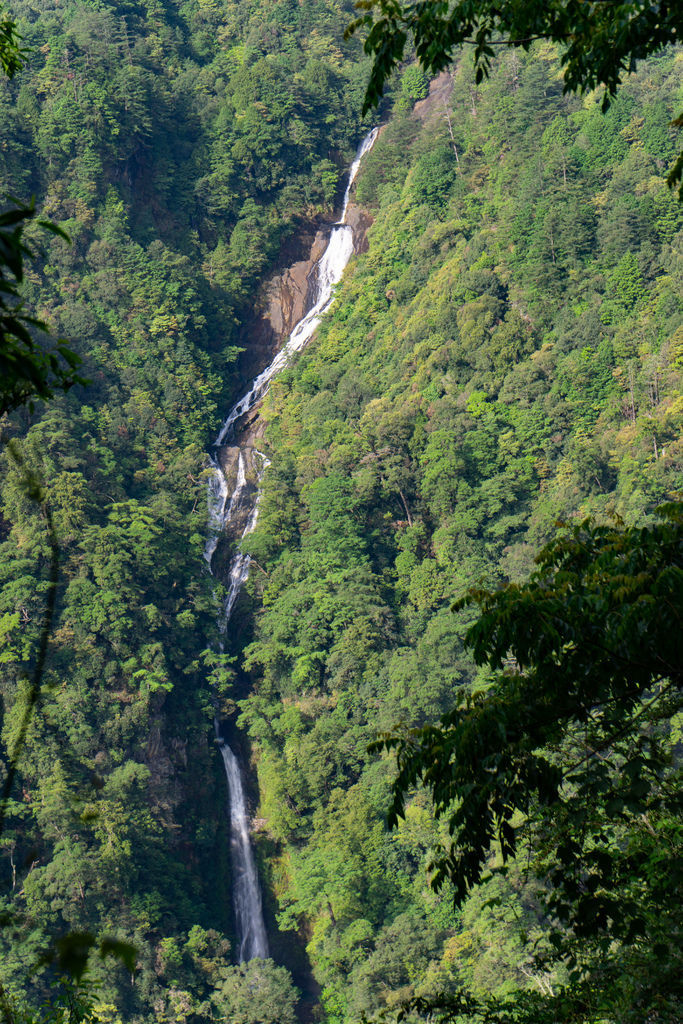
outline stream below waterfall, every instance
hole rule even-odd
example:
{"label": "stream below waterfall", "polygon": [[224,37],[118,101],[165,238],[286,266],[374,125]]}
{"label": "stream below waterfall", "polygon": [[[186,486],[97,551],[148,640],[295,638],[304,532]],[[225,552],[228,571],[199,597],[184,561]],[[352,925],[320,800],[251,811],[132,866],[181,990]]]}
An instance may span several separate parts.
{"label": "stream below waterfall", "polygon": [[[208,525],[204,556],[211,572],[213,559],[221,536],[231,523],[241,541],[255,529],[257,521],[261,478],[270,463],[247,439],[241,439],[235,424],[264,397],[272,380],[287,364],[293,354],[302,350],[311,337],[334,298],[334,291],[354,250],[353,232],[346,220],[351,189],[363,157],[371,148],[378,134],[376,127],[362,140],[350,169],[340,219],[332,228],[327,246],[315,269],[316,279],[313,303],[269,365],[254,379],[250,388],[231,408],[215,441],[208,487]],[[249,833],[249,820],[239,759],[226,741],[216,720],[216,734],[225,766],[230,816],[230,843],[233,883],[233,896],[240,962],[268,957],[268,939],[263,916],[261,891]],[[220,623],[221,633],[225,635],[236,600],[249,572],[250,558],[238,545],[231,559],[226,579],[227,593],[222,610]],[[235,471],[226,475],[222,454],[228,450],[237,455]]]}

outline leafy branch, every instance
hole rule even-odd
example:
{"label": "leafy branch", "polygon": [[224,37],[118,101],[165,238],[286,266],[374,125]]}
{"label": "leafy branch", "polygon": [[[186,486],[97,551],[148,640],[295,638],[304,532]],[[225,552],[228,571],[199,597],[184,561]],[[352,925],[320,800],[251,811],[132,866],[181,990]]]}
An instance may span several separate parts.
{"label": "leafy branch", "polygon": [[8,452],[15,464],[23,473],[23,491],[29,499],[38,504],[46,527],[48,545],[50,553],[48,574],[46,606],[39,639],[38,650],[22,718],[16,739],[9,758],[6,775],[0,796],[0,836],[2,835],[10,797],[31,719],[40,699],[42,683],[55,610],[59,569],[59,549],[51,511],[44,490],[35,473],[25,466],[23,458],[16,445],[9,441]]}
{"label": "leafy branch", "polygon": [[[35,398],[47,399],[53,396],[55,388],[66,391],[75,384],[85,385],[89,382],[77,372],[81,359],[69,346],[65,339],[59,338],[51,349],[38,342],[34,335],[48,338],[49,328],[44,321],[26,313],[20,290],[24,277],[24,263],[37,255],[24,243],[23,234],[26,223],[35,218],[35,205],[33,201],[27,206],[14,199],[14,206],[0,214],[0,415],[27,403],[31,409]],[[40,220],[38,226],[68,242],[68,235],[58,226],[48,221]]]}

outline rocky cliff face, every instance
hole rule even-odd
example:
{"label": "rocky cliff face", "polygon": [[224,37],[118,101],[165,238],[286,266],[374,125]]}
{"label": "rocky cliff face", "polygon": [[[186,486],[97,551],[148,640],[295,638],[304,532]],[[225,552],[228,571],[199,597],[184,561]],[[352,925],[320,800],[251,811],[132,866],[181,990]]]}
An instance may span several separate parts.
{"label": "rocky cliff face", "polygon": [[352,228],[354,241],[354,249],[356,253],[365,253],[368,249],[368,244],[367,233],[373,222],[373,219],[368,211],[351,200],[347,208],[346,221]]}
{"label": "rocky cliff face", "polygon": [[[325,224],[316,230],[302,233],[299,250],[306,253],[305,257],[287,264],[287,252],[283,253],[284,268],[266,280],[260,288],[255,302],[253,315],[245,325],[239,340],[245,351],[239,368],[244,381],[250,380],[263,366],[267,365],[311,305],[317,263],[324,254],[332,224]],[[358,253],[367,251],[367,232],[372,223],[372,218],[366,210],[351,201],[347,213],[347,221],[353,229],[354,249]]]}
{"label": "rocky cliff face", "polygon": [[280,342],[290,334],[293,328],[305,314],[310,305],[310,294],[314,284],[314,268],[324,252],[327,239],[325,230],[320,229],[316,233],[307,258],[294,263],[268,280],[263,286],[260,294],[262,330],[270,333],[272,338]]}
{"label": "rocky cliff face", "polygon": [[455,77],[455,70],[444,70],[430,82],[429,93],[425,99],[416,102],[413,108],[413,116],[424,123],[428,123],[440,117],[448,117],[448,104],[453,89]]}

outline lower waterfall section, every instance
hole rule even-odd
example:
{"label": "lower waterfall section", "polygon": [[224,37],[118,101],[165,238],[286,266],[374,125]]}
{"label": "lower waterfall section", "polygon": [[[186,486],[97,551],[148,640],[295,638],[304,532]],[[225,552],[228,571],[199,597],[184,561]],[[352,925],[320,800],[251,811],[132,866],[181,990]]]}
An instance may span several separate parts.
{"label": "lower waterfall section", "polygon": [[[332,228],[328,244],[318,264],[314,300],[310,308],[295,327],[286,343],[267,367],[255,378],[249,390],[234,405],[224,421],[214,446],[216,456],[210,460],[212,472],[208,484],[208,530],[204,556],[211,572],[213,558],[221,536],[229,527],[231,536],[244,540],[256,527],[260,494],[260,481],[269,464],[267,458],[255,449],[249,439],[240,438],[236,423],[265,396],[272,379],[285,367],[294,353],[301,351],[312,336],[322,317],[332,304],[334,291],[354,250],[352,229],[346,222],[350,191],[363,157],[371,148],[378,134],[376,127],[362,140],[350,169],[340,220]],[[262,897],[250,837],[249,822],[242,778],[242,770],[238,759],[221,734],[220,723],[215,722],[216,734],[227,777],[230,814],[230,844],[233,875],[233,896],[240,962],[268,957],[268,944],[262,909]],[[225,637],[235,603],[249,572],[250,556],[238,547],[232,556],[225,580],[228,587],[219,626]],[[231,451],[234,462],[234,482],[230,485],[221,456]],[[250,474],[257,481],[255,486],[249,482]]]}
{"label": "lower waterfall section", "polygon": [[218,741],[224,764],[228,787],[230,822],[230,843],[233,874],[233,899],[239,943],[239,961],[244,962],[256,958],[267,958],[269,954],[267,936],[263,915],[261,891],[249,834],[249,821],[239,762],[233,751],[220,735],[217,728]]}
{"label": "lower waterfall section", "polygon": [[[222,735],[219,722],[215,719],[214,726],[226,773],[230,829],[230,849],[233,880],[232,895],[238,944],[238,962],[268,957],[268,942],[262,907],[262,895],[250,837],[249,820],[240,763],[236,755]],[[229,486],[218,462],[211,461],[214,471],[209,482],[209,538],[207,545],[212,544],[211,555],[218,543],[215,525],[220,515],[221,532],[231,523],[237,523],[241,542],[256,528],[260,493],[257,486],[269,464],[268,459],[255,449],[244,446],[238,449],[236,480],[228,503]],[[228,587],[219,624],[222,635],[226,635],[235,602],[249,572],[250,556],[238,549],[232,556],[227,577]],[[247,462],[255,469],[257,485],[255,489],[248,486]]]}

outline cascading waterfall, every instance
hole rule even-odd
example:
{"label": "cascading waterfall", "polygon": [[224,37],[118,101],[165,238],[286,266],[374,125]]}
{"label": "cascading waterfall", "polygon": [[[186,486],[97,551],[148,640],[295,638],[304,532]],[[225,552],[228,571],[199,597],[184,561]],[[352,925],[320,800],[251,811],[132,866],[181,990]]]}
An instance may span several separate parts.
{"label": "cascading waterfall", "polygon": [[211,567],[211,562],[217,546],[220,534],[224,527],[225,511],[228,494],[228,488],[226,479],[215,460],[210,458],[212,470],[208,485],[208,500],[209,518],[207,530],[207,537],[204,552],[204,557],[209,567]]}
{"label": "cascading waterfall", "polygon": [[379,131],[376,127],[362,141],[350,169],[349,178],[344,197],[340,221],[333,226],[326,250],[318,266],[316,302],[293,330],[287,342],[267,367],[255,378],[250,389],[231,409],[222,426],[215,443],[216,448],[224,443],[236,421],[253,407],[265,394],[271,381],[287,364],[292,355],[302,349],[310,339],[318,325],[322,316],[332,304],[334,286],[340,281],[344,270],[353,252],[353,231],[345,222],[351,189],[364,155],[372,148]]}
{"label": "cascading waterfall", "polygon": [[[216,718],[214,726],[225,769],[228,787],[230,822],[230,846],[233,875],[233,901],[239,947],[239,961],[243,962],[258,958],[267,958],[269,954],[266,928],[263,916],[261,892],[252,848],[249,836],[249,821],[241,771],[237,757],[221,734],[220,723]],[[219,541],[214,526],[220,514],[222,529],[226,527],[238,513],[244,514],[246,502],[250,501],[246,472],[246,454],[241,448],[238,455],[237,477],[229,505],[227,501],[228,485],[218,463],[212,460],[213,471],[208,487],[209,517],[209,534],[205,556],[211,544],[211,558]],[[220,623],[221,632],[225,634],[239,592],[248,575],[251,556],[238,549],[231,559],[228,575],[228,588]],[[257,490],[247,517],[241,536],[242,541],[256,528],[260,494]],[[258,482],[269,465],[267,458],[253,448],[253,453],[260,461]],[[216,472],[223,478],[224,486],[220,486],[215,479]]]}
{"label": "cascading waterfall", "polygon": [[[230,410],[215,441],[214,448],[218,449],[229,441],[239,447],[236,478],[232,494],[218,455],[210,460],[212,470],[207,489],[209,516],[204,556],[210,568],[221,534],[235,518],[245,522],[241,535],[243,541],[256,527],[260,494],[258,485],[269,463],[266,457],[249,445],[240,446],[233,435],[236,422],[263,398],[271,381],[287,364],[293,354],[303,349],[333,301],[334,291],[354,250],[352,229],[346,222],[350,191],[364,155],[370,150],[378,134],[376,127],[361,142],[349,172],[340,221],[333,226],[327,247],[317,267],[316,295],[312,307],[295,327],[286,343],[273,360],[253,381],[250,389]],[[216,734],[225,766],[229,797],[231,848],[234,882],[233,893],[239,948],[239,962],[268,957],[268,944],[262,909],[261,892],[249,835],[249,822],[239,761],[222,736],[216,720]],[[238,548],[231,561],[228,574],[228,592],[222,609],[221,632],[226,633],[235,602],[249,573],[250,557]],[[256,472],[257,488],[250,487],[247,477],[249,457]]]}
{"label": "cascading waterfall", "polygon": [[[231,560],[228,584],[228,592],[224,603],[222,620],[220,624],[222,632],[225,632],[236,600],[240,590],[247,578],[251,559],[248,554],[238,549]],[[236,509],[240,507],[242,497],[246,487],[245,460],[244,452],[240,449],[238,461],[238,474],[237,481],[230,504],[224,520],[225,525],[230,522]],[[241,536],[241,541],[254,531],[257,524],[260,493],[257,489],[255,499]],[[254,449],[252,453],[261,459],[261,465],[257,476],[259,484],[262,475],[270,464],[269,460],[263,455]]]}

